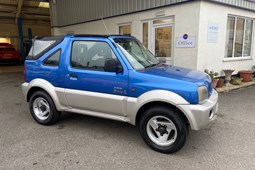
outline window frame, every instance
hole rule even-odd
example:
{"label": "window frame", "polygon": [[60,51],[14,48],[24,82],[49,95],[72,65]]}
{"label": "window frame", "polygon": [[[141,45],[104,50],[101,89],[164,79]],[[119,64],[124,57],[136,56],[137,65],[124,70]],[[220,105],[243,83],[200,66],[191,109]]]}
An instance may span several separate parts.
{"label": "window frame", "polygon": [[[43,64],[44,66],[57,67],[59,66],[61,59],[62,50],[63,49],[59,48],[56,50],[43,60]],[[58,52],[60,52],[59,56],[59,60],[58,65],[54,65],[46,64],[45,62],[51,57],[57,53]]]}
{"label": "window frame", "polygon": [[91,69],[87,67],[76,67],[72,65],[72,61],[73,47],[74,42],[78,41],[83,42],[99,42],[107,44],[110,49],[115,56],[116,58],[117,63],[119,63],[119,65],[123,71],[123,67],[117,55],[114,51],[111,46],[107,41],[98,40],[94,40],[88,39],[90,40],[73,40],[72,43],[70,53],[70,58],[69,63],[70,61],[70,67],[74,69],[82,70],[91,71],[103,72],[108,73],[114,73],[112,72],[105,71],[103,70],[95,69],[91,68]]}
{"label": "window frame", "polygon": [[[248,60],[252,59],[253,54],[254,32],[254,18],[240,16],[234,15],[228,15],[227,18],[227,25],[230,17],[234,18],[234,34],[232,48],[232,53],[231,57],[227,57],[226,52],[225,53],[223,62],[224,61],[235,61],[244,60]],[[236,31],[237,25],[237,20],[240,19],[244,19],[243,35],[242,44],[242,55],[240,56],[235,56],[235,51],[236,35],[237,29]],[[252,25],[251,34],[250,55],[248,56],[244,56],[245,37],[246,35],[246,25],[248,20],[250,20],[252,21]],[[227,36],[229,32],[226,28],[226,32],[225,47],[226,47],[226,43],[227,43],[229,39],[227,39]],[[226,49],[224,50],[228,50],[228,48],[224,48]],[[227,26],[226,27],[227,29]]]}

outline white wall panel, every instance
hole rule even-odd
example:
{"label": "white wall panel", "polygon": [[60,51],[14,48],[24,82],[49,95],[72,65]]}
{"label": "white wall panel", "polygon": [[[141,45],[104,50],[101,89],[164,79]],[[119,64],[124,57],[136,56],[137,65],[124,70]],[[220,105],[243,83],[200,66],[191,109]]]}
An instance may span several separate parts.
{"label": "white wall panel", "polygon": [[[240,70],[244,70],[251,69],[254,64],[255,66],[255,60],[254,45],[255,41],[253,36],[252,46],[253,50],[252,51],[251,58],[247,60],[242,59],[238,60],[227,60],[229,61],[224,60],[227,29],[227,23],[228,15],[230,14],[238,16],[241,16],[249,18],[255,18],[255,15],[253,11],[246,10],[238,8],[234,8],[229,6],[224,6],[213,3],[203,2],[202,1],[200,9],[199,29],[198,48],[197,60],[198,66],[197,64],[197,69],[202,70],[206,69],[213,70],[217,72],[221,75],[225,74],[221,71],[224,69],[234,69],[236,74]],[[218,37],[218,41],[215,43],[208,43],[207,39],[208,31],[208,23],[213,23],[218,24],[219,28]],[[208,9],[210,9],[210,13],[208,13]],[[255,30],[253,27],[253,34]]]}

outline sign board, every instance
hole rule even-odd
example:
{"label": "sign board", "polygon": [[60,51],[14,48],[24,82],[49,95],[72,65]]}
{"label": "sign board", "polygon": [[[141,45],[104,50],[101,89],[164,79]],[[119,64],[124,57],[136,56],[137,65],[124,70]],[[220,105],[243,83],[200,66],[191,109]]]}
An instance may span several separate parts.
{"label": "sign board", "polygon": [[208,25],[208,29],[207,42],[210,43],[217,43],[218,41],[219,26],[219,24],[213,23],[209,23]]}
{"label": "sign board", "polygon": [[188,34],[184,34],[183,37],[177,37],[176,40],[176,48],[194,48],[196,45],[196,37],[189,37]]}

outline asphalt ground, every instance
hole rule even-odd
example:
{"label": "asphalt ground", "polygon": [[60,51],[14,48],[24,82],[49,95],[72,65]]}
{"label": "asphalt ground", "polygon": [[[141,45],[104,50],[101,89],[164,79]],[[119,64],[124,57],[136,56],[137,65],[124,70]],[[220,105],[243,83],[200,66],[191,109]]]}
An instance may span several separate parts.
{"label": "asphalt ground", "polygon": [[251,170],[255,169],[255,86],[244,88],[226,93],[219,94],[219,118],[205,129],[200,131],[191,131],[186,144],[179,152],[169,155],[156,152],[147,147],[140,136],[138,128],[125,123],[81,115],[76,114],[64,113],[60,122],[52,126],[43,126],[36,123],[32,118],[28,109],[28,105],[24,99],[21,90],[21,84],[23,81],[23,73],[0,73],[0,170],[25,169],[96,169],[106,169],[110,170],[131,169],[192,169],[196,170],[219,169],[238,169]]}

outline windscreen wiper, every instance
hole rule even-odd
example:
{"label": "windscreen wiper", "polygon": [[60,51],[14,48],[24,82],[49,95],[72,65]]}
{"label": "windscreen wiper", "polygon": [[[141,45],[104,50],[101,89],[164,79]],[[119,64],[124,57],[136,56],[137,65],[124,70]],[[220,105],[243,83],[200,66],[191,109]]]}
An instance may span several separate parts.
{"label": "windscreen wiper", "polygon": [[156,66],[160,64],[161,63],[156,63],[158,64],[151,64],[147,66],[144,67],[147,68],[148,68]]}

